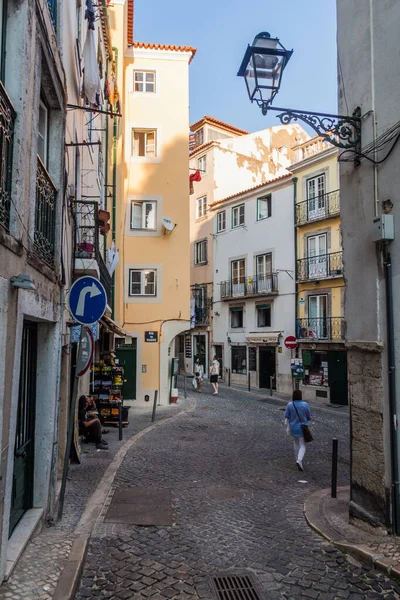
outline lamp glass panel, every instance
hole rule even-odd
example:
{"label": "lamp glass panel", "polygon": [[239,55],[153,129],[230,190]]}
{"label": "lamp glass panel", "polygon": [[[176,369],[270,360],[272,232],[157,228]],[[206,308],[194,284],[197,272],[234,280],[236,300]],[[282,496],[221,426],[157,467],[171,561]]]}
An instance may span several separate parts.
{"label": "lamp glass panel", "polygon": [[245,76],[245,80],[247,85],[248,91],[250,98],[252,98],[256,90],[257,86],[257,82],[255,74],[254,64],[253,60],[253,56],[251,56],[246,70]]}

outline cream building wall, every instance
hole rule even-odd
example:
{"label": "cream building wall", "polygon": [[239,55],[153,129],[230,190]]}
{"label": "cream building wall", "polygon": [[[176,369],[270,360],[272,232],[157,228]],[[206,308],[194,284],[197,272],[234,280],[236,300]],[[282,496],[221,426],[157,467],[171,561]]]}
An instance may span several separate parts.
{"label": "cream building wall", "polygon": [[[157,45],[136,43],[131,48],[123,47],[121,32],[124,31],[124,3],[115,4],[111,25],[119,58],[118,67],[123,114],[118,134],[116,243],[121,256],[115,279],[115,319],[137,342],[136,398],[141,399],[159,389],[161,403],[166,404],[169,399],[171,357],[175,355],[174,337],[189,327],[190,262],[189,253],[188,157],[189,103],[188,89],[189,63],[194,54],[194,49],[184,47],[179,50]],[[154,230],[138,230],[131,227],[131,203],[147,201],[156,202],[156,221]],[[130,270],[152,269],[156,271],[156,287],[154,296],[132,295],[129,283]],[[132,130],[152,130],[156,132],[156,157],[132,156]],[[149,71],[155,74],[155,93],[134,92],[134,71]],[[144,341],[144,331],[157,331],[158,341],[152,343]],[[173,223],[173,231],[167,232],[161,221],[167,215]]]}

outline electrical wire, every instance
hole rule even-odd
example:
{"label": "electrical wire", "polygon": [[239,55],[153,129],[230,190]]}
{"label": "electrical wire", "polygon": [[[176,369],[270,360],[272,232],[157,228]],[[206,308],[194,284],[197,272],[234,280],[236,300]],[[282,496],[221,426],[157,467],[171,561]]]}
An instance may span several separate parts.
{"label": "electrical wire", "polygon": [[[387,160],[396,146],[400,136],[400,121],[372,142],[363,148],[361,152],[356,152],[353,150],[347,149],[340,153],[338,157],[338,161],[347,162],[351,160],[356,156],[361,157],[376,165],[380,164]],[[394,138],[394,141],[386,155],[381,160],[376,160],[370,157],[371,154],[375,154],[383,150]],[[352,158],[343,158],[347,153],[351,153]]]}

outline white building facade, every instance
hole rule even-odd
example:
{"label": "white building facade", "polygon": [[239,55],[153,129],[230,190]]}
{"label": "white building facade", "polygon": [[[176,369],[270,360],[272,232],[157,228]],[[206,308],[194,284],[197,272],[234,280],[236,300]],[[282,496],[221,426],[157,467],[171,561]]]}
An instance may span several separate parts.
{"label": "white building facade", "polygon": [[214,269],[213,326],[213,353],[221,356],[224,373],[232,383],[249,384],[256,388],[272,388],[282,393],[290,393],[292,389],[291,364],[291,351],[284,346],[284,338],[294,334],[295,287],[293,186],[291,173],[288,173],[269,182],[214,203],[210,208],[214,214],[214,250],[213,261]]}

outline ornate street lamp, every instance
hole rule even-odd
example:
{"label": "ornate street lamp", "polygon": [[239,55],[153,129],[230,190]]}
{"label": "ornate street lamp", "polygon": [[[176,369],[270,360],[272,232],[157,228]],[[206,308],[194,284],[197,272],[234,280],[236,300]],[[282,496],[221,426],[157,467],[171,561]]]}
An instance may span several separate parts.
{"label": "ornate street lamp", "polygon": [[268,32],[262,32],[255,37],[253,44],[248,46],[237,76],[244,77],[250,100],[257,103],[265,116],[269,110],[279,111],[278,117],[283,125],[296,121],[301,120],[314,129],[318,135],[337,147],[355,151],[357,160],[361,149],[361,110],[358,106],[351,116],[346,116],[274,107],[272,103],[280,88],[283,72],[293,52],[285,49],[278,38],[272,38]]}

